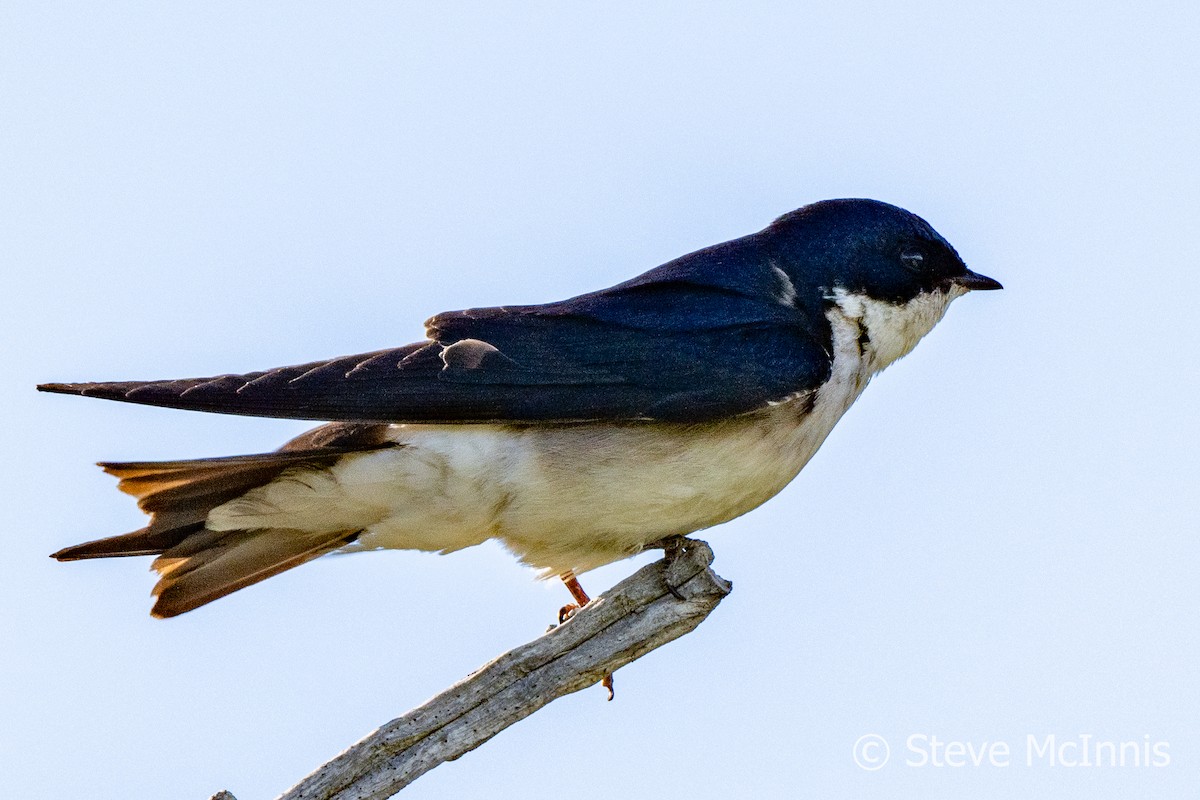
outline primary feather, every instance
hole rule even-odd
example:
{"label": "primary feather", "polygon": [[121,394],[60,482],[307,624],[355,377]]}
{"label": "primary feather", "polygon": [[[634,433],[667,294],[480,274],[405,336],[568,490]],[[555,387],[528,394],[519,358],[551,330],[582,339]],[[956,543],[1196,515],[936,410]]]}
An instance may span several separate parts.
{"label": "primary feather", "polygon": [[44,384],[43,391],[210,412],[303,419],[425,423],[550,422],[649,420],[699,422],[744,413],[820,384],[829,374],[829,331],[819,316],[817,325],[795,301],[795,288],[781,286],[772,246],[776,238],[770,230],[693,253],[610,289],[547,305],[486,308],[443,313],[427,321],[428,340],[393,349],[238,375],[158,381]]}

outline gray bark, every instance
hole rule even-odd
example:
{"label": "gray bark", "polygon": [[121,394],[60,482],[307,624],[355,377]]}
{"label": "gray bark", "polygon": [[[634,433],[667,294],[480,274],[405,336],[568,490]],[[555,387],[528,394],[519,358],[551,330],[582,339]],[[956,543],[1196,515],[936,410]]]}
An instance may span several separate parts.
{"label": "gray bark", "polygon": [[660,561],[648,565],[595,599],[565,622],[537,639],[500,656],[423,705],[386,724],[321,767],[281,796],[278,800],[374,800],[390,797],[433,767],[458,758],[555,699],[598,683],[604,676],[697,627],[731,589],[731,585],[710,569],[713,555],[706,542],[685,539],[684,546]]}

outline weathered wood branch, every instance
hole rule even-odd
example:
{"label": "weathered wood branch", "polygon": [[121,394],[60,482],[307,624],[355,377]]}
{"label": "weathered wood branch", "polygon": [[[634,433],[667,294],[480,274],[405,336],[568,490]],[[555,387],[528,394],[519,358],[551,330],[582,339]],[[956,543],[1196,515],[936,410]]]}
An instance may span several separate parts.
{"label": "weathered wood branch", "polygon": [[652,650],[695,629],[731,590],[731,585],[711,570],[712,551],[704,541],[686,540],[683,547],[662,560],[648,565],[595,599],[566,622],[533,641],[509,651],[419,707],[379,728],[281,795],[279,800],[362,800],[388,798],[432,768],[466,754],[511,725],[558,698],[587,687]]}

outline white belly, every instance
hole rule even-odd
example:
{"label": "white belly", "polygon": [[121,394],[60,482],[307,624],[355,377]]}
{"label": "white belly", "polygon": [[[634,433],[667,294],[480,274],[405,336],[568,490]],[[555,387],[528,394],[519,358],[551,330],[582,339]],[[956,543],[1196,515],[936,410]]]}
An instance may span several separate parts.
{"label": "white belly", "polygon": [[760,413],[705,425],[632,424],[619,426],[590,424],[552,427],[464,426],[395,426],[395,438],[404,448],[362,455],[333,469],[341,486],[350,487],[359,504],[368,497],[381,512],[360,538],[357,546],[451,551],[495,537],[527,563],[553,575],[569,569],[579,573],[625,557],[653,541],[710,527],[746,513],[779,492],[813,455],[848,402],[829,397],[829,404],[841,407],[837,414],[801,413],[805,398],[798,398]]}

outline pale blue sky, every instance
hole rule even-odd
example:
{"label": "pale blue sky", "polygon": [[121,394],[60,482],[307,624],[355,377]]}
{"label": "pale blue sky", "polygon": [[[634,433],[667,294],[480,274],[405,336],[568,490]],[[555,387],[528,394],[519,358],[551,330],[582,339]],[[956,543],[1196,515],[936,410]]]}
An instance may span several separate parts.
{"label": "pale blue sky", "polygon": [[[878,378],[794,485],[758,511],[706,534],[736,591],[698,631],[618,673],[616,703],[595,688],[554,704],[477,751],[424,777],[404,796],[573,797],[1185,797],[1200,783],[1197,395],[1195,278],[1200,207],[1200,13],[1194,3],[937,3],[535,4],[7,3],[0,9],[0,214],[6,431],[0,567],[0,775],[10,797],[201,798],[227,787],[242,800],[271,797],[361,735],[544,629],[566,597],[492,546],[444,558],[398,553],[323,559],[176,620],[151,620],[147,559],[59,565],[45,556],[64,545],[141,526],[141,514],[91,462],[235,454],[270,449],[307,425],[134,407],[33,393],[37,381],[174,377],[241,371],[408,343],[439,310],[558,299],[619,281],[687,251],[756,230],[791,208],[826,197],[875,196],[926,216],[976,270],[1003,280],[1007,291],[963,298],[914,354]],[[909,734],[1023,746],[1026,734],[1170,742],[1171,765],[1161,768],[917,768],[903,764]],[[866,732],[891,741],[893,761],[875,773],[856,768],[850,748]],[[630,561],[586,576],[596,592],[635,569]]]}

